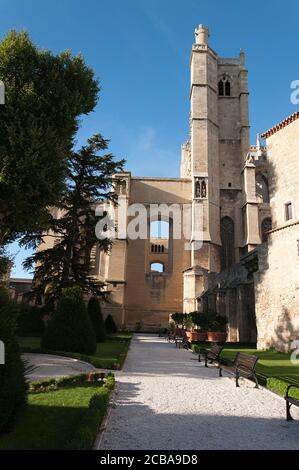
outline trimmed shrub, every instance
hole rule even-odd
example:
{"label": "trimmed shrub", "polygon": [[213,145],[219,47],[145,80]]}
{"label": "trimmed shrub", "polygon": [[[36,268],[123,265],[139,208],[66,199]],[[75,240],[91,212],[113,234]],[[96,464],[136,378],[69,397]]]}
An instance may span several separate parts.
{"label": "trimmed shrub", "polygon": [[107,332],[111,334],[117,332],[117,328],[113,318],[111,314],[110,314],[106,317],[105,322],[105,327]]}
{"label": "trimmed shrub", "polygon": [[83,293],[80,287],[63,288],[62,293],[57,309],[48,323],[41,341],[41,348],[58,351],[73,352],[83,354],[93,354],[96,349],[96,340],[92,325],[87,312],[83,298]]}
{"label": "trimmed shrub", "polygon": [[0,340],[4,343],[5,349],[5,364],[0,366],[0,433],[7,432],[11,430],[18,416],[20,411],[26,402],[27,388],[24,376],[24,366],[20,356],[20,352],[19,347],[14,335],[16,326],[16,319],[18,311],[17,305],[9,297],[9,295],[5,288],[0,288]]}
{"label": "trimmed shrub", "polygon": [[20,304],[20,313],[17,319],[17,336],[36,336],[40,337],[44,331],[44,324],[43,320],[44,312],[42,308],[35,306],[31,306],[27,304]]}
{"label": "trimmed shrub", "polygon": [[97,342],[104,342],[106,337],[106,333],[104,321],[102,315],[101,309],[99,301],[96,297],[91,297],[88,303],[88,311],[89,317],[92,323],[95,333]]}

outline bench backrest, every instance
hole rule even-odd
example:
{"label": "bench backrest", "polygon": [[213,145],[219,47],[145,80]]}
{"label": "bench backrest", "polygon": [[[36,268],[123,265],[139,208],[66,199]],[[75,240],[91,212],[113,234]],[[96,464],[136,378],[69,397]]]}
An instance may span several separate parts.
{"label": "bench backrest", "polygon": [[219,356],[223,349],[223,346],[221,345],[213,345],[211,348],[210,352],[216,356]]}
{"label": "bench backrest", "polygon": [[251,355],[250,355],[246,353],[239,352],[236,357],[235,364],[235,366],[242,366],[250,370],[254,371],[257,362],[259,358],[257,357],[259,356]]}

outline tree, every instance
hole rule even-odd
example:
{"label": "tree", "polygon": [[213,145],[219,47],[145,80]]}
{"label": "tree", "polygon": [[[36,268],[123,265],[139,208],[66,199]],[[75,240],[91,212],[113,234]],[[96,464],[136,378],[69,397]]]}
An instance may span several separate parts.
{"label": "tree", "polygon": [[0,107],[0,245],[4,245],[24,233],[35,231],[48,222],[46,206],[55,205],[63,190],[67,158],[72,147],[75,134],[78,128],[79,116],[91,112],[96,105],[99,89],[98,83],[91,68],[87,67],[82,56],[72,56],[69,50],[56,55],[35,46],[26,32],[17,32],[13,30],[0,42],[0,79],[5,83],[5,104]]}
{"label": "tree", "polygon": [[117,328],[114,320],[111,314],[110,314],[106,317],[105,322],[105,327],[107,332],[112,334],[117,332]]}
{"label": "tree", "polygon": [[61,297],[57,309],[54,313],[47,326],[41,342],[42,348],[58,351],[75,352],[83,354],[93,354],[96,349],[96,340],[92,325],[87,312],[83,297],[83,293],[79,286],[68,288],[62,290]]}
{"label": "tree", "polygon": [[24,377],[24,367],[21,359],[19,347],[15,337],[16,318],[18,311],[17,305],[10,299],[7,290],[1,286],[0,291],[0,340],[4,343],[5,349],[5,364],[0,366],[0,433],[9,431],[13,426],[18,416],[20,411],[26,402],[27,388]]}
{"label": "tree", "polygon": [[[29,269],[35,266],[34,291],[38,301],[50,301],[58,299],[63,288],[75,285],[80,286],[84,292],[97,296],[102,294],[103,284],[94,278],[90,273],[90,257],[92,248],[96,245],[102,250],[108,251],[111,242],[107,237],[98,241],[95,231],[97,219],[94,204],[109,200],[115,200],[112,177],[114,173],[123,169],[124,160],[116,161],[111,153],[102,154],[98,153],[108,149],[108,141],[98,134],[89,139],[86,146],[82,147],[79,151],[70,154],[66,176],[66,186],[58,206],[60,213],[55,216],[56,210],[49,214],[49,226],[52,230],[46,235],[54,237],[56,241],[53,248],[41,249],[25,261],[24,268]],[[37,243],[42,240],[44,234],[40,233],[32,237],[27,237],[26,243]]]}
{"label": "tree", "polygon": [[105,330],[105,326],[101,310],[100,304],[98,298],[94,297],[91,297],[88,303],[88,311],[90,319],[93,325],[94,330],[96,335],[96,340],[97,342],[101,342],[105,341],[106,332]]}

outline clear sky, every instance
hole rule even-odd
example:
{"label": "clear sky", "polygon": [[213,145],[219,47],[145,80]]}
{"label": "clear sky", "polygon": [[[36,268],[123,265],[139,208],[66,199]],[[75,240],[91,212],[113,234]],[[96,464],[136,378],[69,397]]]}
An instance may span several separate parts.
{"label": "clear sky", "polygon": [[[82,119],[82,126],[78,136],[78,144],[84,143],[85,139],[98,131],[111,140],[111,149],[118,158],[127,158],[127,169],[137,176],[179,176],[180,144],[189,136],[189,63],[191,46],[194,41],[194,28],[201,23],[210,28],[210,45],[221,57],[238,57],[240,47],[244,49],[249,72],[251,135],[254,144],[257,132],[262,132],[297,109],[290,101],[290,82],[299,78],[298,2],[294,0],[254,0],[245,3],[239,0],[67,0],[0,0],[0,37],[4,36],[10,28],[27,29],[35,43],[54,52],[70,49],[75,53],[81,52],[100,80],[102,90],[99,103],[94,113]],[[22,250],[16,258],[12,276],[30,276],[22,271],[21,264],[24,254]],[[11,251],[16,254],[18,250],[15,244]]]}

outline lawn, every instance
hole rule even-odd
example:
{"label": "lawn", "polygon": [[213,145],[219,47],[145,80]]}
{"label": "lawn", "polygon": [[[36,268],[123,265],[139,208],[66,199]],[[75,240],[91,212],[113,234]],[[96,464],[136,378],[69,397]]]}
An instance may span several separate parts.
{"label": "lawn", "polygon": [[[281,395],[284,395],[287,384],[294,384],[299,385],[299,361],[296,365],[291,363],[290,354],[283,353],[273,350],[266,351],[257,349],[251,346],[241,346],[237,344],[226,344],[221,355],[224,359],[232,363],[238,351],[256,355],[260,358],[257,364],[257,375],[260,383],[266,386]],[[196,345],[201,348],[208,348],[207,343],[201,343]],[[299,390],[295,391],[294,395],[299,397]]]}
{"label": "lawn", "polygon": [[[25,449],[30,450],[61,449],[68,448],[68,444],[74,436],[74,432],[87,412],[90,399],[93,395],[99,391],[99,386],[92,385],[61,389],[54,391],[35,394],[29,392],[28,399],[28,404],[14,430],[10,433],[0,437],[0,449],[13,450],[20,450]],[[96,427],[99,427],[100,421],[99,419]]]}
{"label": "lawn", "polygon": [[106,341],[102,343],[98,343],[96,352],[90,356],[82,355],[70,352],[42,350],[40,347],[40,338],[34,337],[19,337],[18,339],[22,352],[35,352],[62,355],[79,359],[89,362],[98,368],[116,369],[120,369],[123,364],[130,345],[130,341],[132,337],[132,334],[127,332],[120,332],[110,335],[108,335]]}

